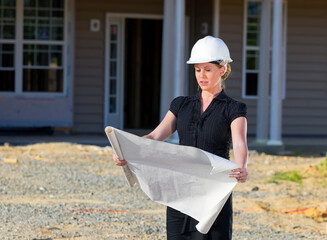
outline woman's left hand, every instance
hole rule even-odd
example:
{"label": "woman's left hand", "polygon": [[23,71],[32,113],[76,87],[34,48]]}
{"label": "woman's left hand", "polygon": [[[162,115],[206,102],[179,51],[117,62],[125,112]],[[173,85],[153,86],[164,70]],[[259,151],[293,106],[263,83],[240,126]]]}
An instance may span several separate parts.
{"label": "woman's left hand", "polygon": [[242,183],[246,182],[248,175],[247,169],[245,168],[236,168],[238,169],[233,169],[232,172],[236,174],[230,174],[229,177],[236,178],[237,181]]}

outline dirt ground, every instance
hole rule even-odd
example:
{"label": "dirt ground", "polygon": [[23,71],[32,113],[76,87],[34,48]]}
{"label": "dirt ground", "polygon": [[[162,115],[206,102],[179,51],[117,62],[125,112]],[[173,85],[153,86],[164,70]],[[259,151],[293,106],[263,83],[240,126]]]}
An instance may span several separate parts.
{"label": "dirt ground", "polygon": [[[246,230],[248,226],[238,222],[238,215],[245,213],[255,213],[260,214],[260,223],[275,229],[305,235],[308,231],[320,233],[327,238],[327,173],[319,170],[319,164],[327,161],[324,156],[276,156],[250,151],[248,162],[249,179],[246,183],[237,185],[234,191],[234,229]],[[3,166],[10,165],[11,169],[20,164],[24,164],[25,158],[35,162],[50,163],[58,162],[62,164],[76,162],[90,163],[95,162],[103,164],[103,168],[96,168],[89,170],[98,175],[122,175],[120,169],[112,164],[111,157],[112,152],[108,146],[104,148],[95,146],[64,143],[49,143],[45,144],[36,144],[25,146],[0,146],[0,161]],[[54,199],[35,196],[22,198],[18,193],[9,197],[10,191],[5,193],[2,189],[0,193],[0,204],[28,203],[33,204],[53,204],[59,201],[66,203],[73,201],[70,195],[63,195],[58,199]],[[300,182],[294,182],[289,179],[281,180],[275,176],[280,172],[297,172],[300,177]],[[28,176],[1,171],[1,179],[19,178]],[[163,209],[159,208],[149,212],[142,212],[148,215],[159,213],[164,215]],[[95,204],[103,202],[92,196],[89,201]],[[75,239],[88,239],[81,236]],[[133,209],[137,215],[138,209]],[[56,229],[46,229],[50,232]],[[9,229],[4,226],[2,230]],[[120,233],[112,233],[118,236]],[[34,229],[36,231],[46,231]]]}
{"label": "dirt ground", "polygon": [[[275,229],[281,229],[295,233],[304,233],[307,231],[314,231],[322,233],[327,236],[327,171],[325,167],[324,172],[319,172],[317,168],[323,162],[327,167],[327,161],[326,157],[279,156],[267,155],[263,153],[250,152],[248,168],[249,170],[249,178],[246,184],[238,184],[235,189],[235,193],[240,196],[234,197],[234,211],[240,210],[246,212],[269,213],[260,216],[260,222]],[[303,179],[299,182],[294,182],[289,180],[280,180],[279,178],[273,179],[280,172],[297,172]]]}

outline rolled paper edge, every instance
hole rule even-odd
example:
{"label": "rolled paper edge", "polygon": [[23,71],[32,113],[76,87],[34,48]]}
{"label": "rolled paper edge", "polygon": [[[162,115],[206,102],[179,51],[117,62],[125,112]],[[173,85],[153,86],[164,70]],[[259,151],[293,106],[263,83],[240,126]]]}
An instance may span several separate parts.
{"label": "rolled paper edge", "polygon": [[111,126],[109,126],[105,128],[105,132],[107,133],[111,133],[113,130]]}

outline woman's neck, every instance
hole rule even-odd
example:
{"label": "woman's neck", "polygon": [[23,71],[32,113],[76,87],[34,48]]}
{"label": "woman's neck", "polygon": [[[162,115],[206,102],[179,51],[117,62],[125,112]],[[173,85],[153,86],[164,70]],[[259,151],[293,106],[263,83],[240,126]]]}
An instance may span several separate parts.
{"label": "woman's neck", "polygon": [[209,91],[202,91],[201,96],[202,100],[206,102],[209,102],[207,101],[211,102],[213,98],[214,99],[222,90],[221,88],[219,89],[218,90],[213,92]]}

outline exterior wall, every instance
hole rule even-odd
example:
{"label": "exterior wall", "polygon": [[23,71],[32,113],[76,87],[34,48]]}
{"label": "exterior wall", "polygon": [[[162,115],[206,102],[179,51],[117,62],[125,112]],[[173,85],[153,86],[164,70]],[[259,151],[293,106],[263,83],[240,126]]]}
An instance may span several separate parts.
{"label": "exterior wall", "polygon": [[313,2],[302,0],[288,0],[287,54],[287,69],[286,98],[283,104],[283,135],[327,135],[327,27],[327,1],[323,0],[317,0]]}
{"label": "exterior wall", "polygon": [[[287,64],[286,81],[286,97],[283,104],[282,134],[287,135],[310,136],[327,135],[327,28],[327,2],[323,0],[318,0],[313,3],[303,0],[287,0],[287,53],[286,60]],[[233,61],[232,65],[232,73],[226,81],[226,91],[232,97],[246,103],[248,107],[248,133],[255,136],[256,128],[256,99],[242,99],[242,62],[243,32],[244,0],[220,0],[220,37],[228,44]]]}
{"label": "exterior wall", "polygon": [[[323,0],[318,0],[313,4],[304,0],[287,0],[287,56],[286,97],[283,103],[283,135],[327,135],[327,32],[326,28],[327,22],[327,2]],[[163,0],[141,0],[137,1],[127,0],[122,0],[118,3],[113,0],[96,0],[92,1],[82,0],[76,0],[75,43],[75,73],[74,96],[74,132],[103,132],[104,84],[105,15],[107,12],[130,13],[163,14]],[[232,73],[226,81],[226,91],[232,97],[246,103],[248,107],[248,133],[254,136],[256,129],[256,99],[242,99],[242,61],[244,6],[244,0],[220,0],[220,31],[219,36],[226,42],[230,49],[232,60]],[[209,22],[209,34],[212,34],[212,0],[206,0],[207,4],[199,6],[195,0],[187,0],[186,10],[190,18],[190,49],[198,38],[203,37],[200,31],[202,22]],[[101,27],[99,32],[90,32],[89,27],[90,19],[100,19]],[[193,72],[190,68],[190,94],[194,93],[196,87],[194,83]]]}
{"label": "exterior wall", "polygon": [[[104,132],[104,99],[105,47],[105,16],[107,12],[116,13],[160,14],[163,14],[163,0],[122,0],[118,1],[110,0],[95,0],[91,1],[85,0],[76,0],[75,39],[75,72],[74,95],[74,125],[73,132],[95,133]],[[91,19],[100,19],[100,32],[91,32],[89,24]]]}

